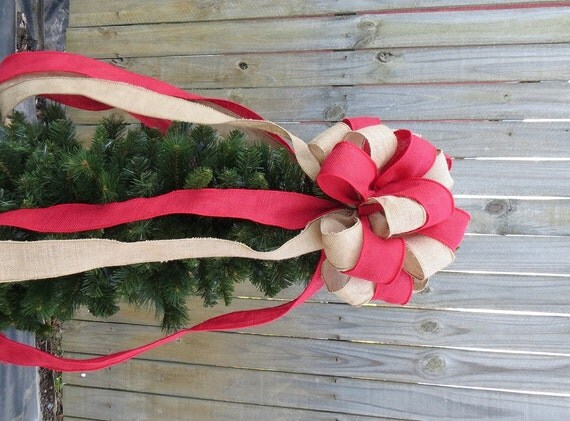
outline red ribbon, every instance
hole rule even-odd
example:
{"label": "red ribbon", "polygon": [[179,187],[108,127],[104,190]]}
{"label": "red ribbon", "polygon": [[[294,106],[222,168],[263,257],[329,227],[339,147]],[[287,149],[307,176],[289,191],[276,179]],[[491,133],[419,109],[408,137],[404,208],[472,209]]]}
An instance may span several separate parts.
{"label": "red ribbon", "polygon": [[38,209],[21,209],[9,211],[0,214],[0,225],[14,227],[44,233],[72,233],[107,228],[126,223],[144,220],[157,217],[176,214],[188,214],[212,217],[227,217],[249,220],[261,224],[293,230],[299,230],[306,227],[307,223],[337,208],[338,204],[331,201],[298,193],[266,190],[228,189],[201,189],[199,190],[180,190],[149,198],[137,198],[122,202],[111,203],[103,205],[85,204],[64,204]]}

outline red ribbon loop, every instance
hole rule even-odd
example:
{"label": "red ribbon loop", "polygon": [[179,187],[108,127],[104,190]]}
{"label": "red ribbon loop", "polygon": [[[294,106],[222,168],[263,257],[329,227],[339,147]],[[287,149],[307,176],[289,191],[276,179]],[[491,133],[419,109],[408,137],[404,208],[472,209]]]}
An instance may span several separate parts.
{"label": "red ribbon loop", "polygon": [[380,189],[383,186],[393,181],[418,177],[423,177],[432,166],[437,156],[437,149],[431,144],[407,130],[398,130],[394,132],[397,138],[397,148],[395,154],[382,170],[380,176],[376,179],[375,184],[376,189]]}
{"label": "red ribbon loop", "polygon": [[341,121],[349,126],[351,130],[355,131],[360,129],[371,126],[381,124],[381,120],[375,117],[365,116],[356,117],[346,118]]}
{"label": "red ribbon loop", "polygon": [[463,238],[470,220],[469,214],[461,209],[455,207],[452,213],[447,219],[435,225],[428,227],[426,227],[418,231],[419,234],[425,235],[439,241],[444,244],[452,250],[456,250]]}
{"label": "red ribbon loop", "polygon": [[376,178],[378,171],[376,167],[368,155],[360,148],[349,142],[343,141],[338,143],[324,161],[316,180],[321,189],[328,195],[342,203],[350,205],[355,205],[370,197],[371,189],[371,185]]}

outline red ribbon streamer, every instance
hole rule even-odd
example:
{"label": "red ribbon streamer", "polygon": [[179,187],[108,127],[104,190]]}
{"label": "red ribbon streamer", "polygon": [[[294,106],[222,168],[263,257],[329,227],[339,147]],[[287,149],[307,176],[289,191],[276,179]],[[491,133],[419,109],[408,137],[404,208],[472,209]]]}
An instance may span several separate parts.
{"label": "red ribbon streamer", "polygon": [[0,213],[0,225],[20,228],[43,233],[73,233],[106,228],[126,223],[144,220],[157,217],[176,214],[188,214],[212,217],[227,217],[249,220],[258,223],[293,230],[299,230],[306,227],[307,223],[339,207],[338,203],[298,193],[267,190],[223,189],[202,189],[198,190],[179,190],[149,198],[139,198],[101,205],[87,204],[64,204],[38,209],[21,209]]}

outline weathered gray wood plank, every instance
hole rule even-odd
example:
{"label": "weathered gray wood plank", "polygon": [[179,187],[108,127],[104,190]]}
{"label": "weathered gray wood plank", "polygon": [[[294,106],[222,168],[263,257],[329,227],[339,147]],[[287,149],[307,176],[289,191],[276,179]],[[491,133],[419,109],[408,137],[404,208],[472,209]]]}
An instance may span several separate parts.
{"label": "weathered gray wood plank", "polygon": [[[335,392],[334,379],[360,379],[417,383],[429,383],[440,386],[475,387],[490,390],[516,390],[523,393],[563,394],[569,397],[567,388],[568,364],[569,357],[514,355],[446,350],[429,350],[404,347],[364,347],[345,345],[345,353],[340,349],[330,352],[327,345],[322,345],[322,351],[314,352],[318,345],[312,347],[308,343],[309,351],[298,356],[300,361],[311,361],[322,359],[332,362],[314,370],[299,363],[293,374],[268,369],[258,370],[238,369],[143,360],[135,360],[106,371],[93,373],[81,378],[80,372],[67,375],[66,383],[86,387],[101,388],[162,395],[175,395],[191,398],[304,409],[328,410],[336,412],[352,412],[345,402],[331,403],[327,395],[299,393],[299,388],[315,387],[315,383],[332,383],[331,390]],[[271,390],[264,390],[268,384],[289,385]],[[208,378],[208,383],[198,387],[202,378]],[[323,376],[317,374],[305,375],[315,371],[325,371]],[[79,354],[71,354],[72,358],[84,358]],[[159,382],[153,373],[161,373]],[[273,356],[279,359],[286,351]]]}
{"label": "weathered gray wood plank", "polygon": [[[313,385],[309,390],[303,388],[298,392],[314,394],[321,400],[327,392],[330,399],[339,401],[352,410],[370,414],[376,419],[395,418],[410,420],[443,420],[454,421],[461,419],[510,420],[514,421],[540,419],[564,419],[570,409],[570,400],[544,396],[432,387],[421,385],[361,381],[356,384],[351,380],[338,379],[336,385],[324,381]],[[310,412],[305,419],[304,412],[291,409],[267,408],[250,405],[234,405],[222,402],[208,402],[155,395],[137,394],[112,390],[95,390],[88,388],[69,387],[63,405],[72,405],[80,416],[99,416],[105,419],[113,419],[124,407],[127,418],[120,419],[153,420],[183,413],[201,420],[233,419],[237,420],[266,419],[274,418],[281,419],[352,420],[361,421],[361,416],[330,412]],[[332,395],[331,389],[340,391]],[[294,386],[287,383],[283,386]]]}
{"label": "weathered gray wood plank", "polygon": [[414,293],[410,306],[421,308],[488,310],[497,310],[505,312],[546,314],[570,314],[570,303],[559,298],[570,295],[570,277],[519,276],[505,275],[487,275],[441,272],[431,278],[427,288],[420,293]]}
{"label": "weathered gray wood plank", "polygon": [[474,271],[503,273],[507,272],[570,275],[570,241],[568,237],[513,236],[475,236],[466,236],[462,243],[456,259],[448,268],[457,271]]}
{"label": "weathered gray wood plank", "polygon": [[[288,122],[307,122],[338,121],[347,116],[372,115],[377,116],[386,121],[397,120],[405,127],[406,121],[431,120],[511,120],[536,119],[567,119],[570,102],[570,84],[566,83],[551,82],[549,83],[532,83],[460,84],[360,86],[348,87],[268,88],[194,90],[196,94],[219,98],[227,98],[243,104],[255,110],[265,118],[273,121]],[[95,124],[105,113],[70,110],[69,115],[79,124]]]}
{"label": "weathered gray wood plank", "polygon": [[115,58],[109,61],[129,70],[158,78],[187,89],[316,86],[403,83],[524,81],[558,80],[567,81],[570,77],[570,46],[566,44],[527,45],[523,55],[519,46],[507,46],[387,49],[381,50],[330,51],[256,54],[149,57]]}
{"label": "weathered gray wood plank", "polygon": [[[496,351],[500,350],[533,353],[549,353],[570,355],[570,318],[561,316],[514,314],[492,311],[449,311],[400,307],[371,306],[363,308],[354,308],[341,304],[306,303],[287,316],[272,324],[249,329],[250,334],[192,334],[174,344],[147,353],[144,357],[163,360],[215,365],[221,365],[230,343],[232,349],[241,350],[239,355],[233,355],[229,366],[248,367],[252,368],[256,358],[254,348],[270,354],[280,347],[290,352],[294,342],[298,340],[300,349],[307,346],[306,339],[326,339],[331,347],[343,347],[343,341],[365,341],[370,344],[428,347],[460,348]],[[105,354],[127,349],[153,341],[163,336],[159,329],[151,326],[110,323],[104,324],[87,321],[77,321],[66,326],[63,349],[67,352]],[[193,323],[211,316],[230,311],[224,307],[202,312],[198,304],[191,309]],[[278,303],[255,300],[244,302],[236,300],[233,309],[238,310],[265,307]],[[219,356],[210,350],[207,355],[198,357],[195,353],[208,341],[218,341],[220,347]],[[153,315],[143,315],[140,320],[149,319]],[[300,363],[297,359],[289,364]],[[280,368],[285,371],[292,369]]]}
{"label": "weathered gray wood plank", "polygon": [[179,55],[182,50],[186,54],[205,54],[317,50],[332,50],[405,47],[553,43],[569,42],[570,36],[567,27],[570,8],[558,8],[490,10],[463,13],[454,11],[438,12],[329,16],[308,18],[294,18],[281,22],[273,20],[227,21],[151,24],[86,28],[69,28],[67,32],[67,50],[99,58]]}
{"label": "weathered gray wood plank", "polygon": [[567,83],[554,83],[518,84],[482,84],[395,86],[364,86],[348,87],[275,89],[267,88],[198,91],[198,93],[215,97],[226,97],[243,103],[258,111],[267,119],[283,121],[298,121],[323,120],[336,121],[347,116],[374,115],[386,120],[481,120],[562,119],[567,118],[567,111],[570,88]]}
{"label": "weathered gray wood plank", "polygon": [[569,161],[505,161],[455,160],[453,166],[452,176],[456,182],[453,188],[454,194],[476,195],[521,196],[551,196],[570,197],[570,186],[567,181],[570,176],[570,168]]}
{"label": "weathered gray wood plank", "polygon": [[468,211],[471,215],[471,221],[469,225],[469,232],[480,234],[517,235],[557,235],[570,236],[570,198],[553,200],[532,200],[496,198],[456,198],[456,206]]}
{"label": "weathered gray wood plank", "polygon": [[321,120],[336,121],[347,116],[374,115],[386,120],[484,120],[563,119],[567,118],[568,98],[565,93],[570,90],[567,83],[554,83],[518,84],[482,84],[395,86],[363,86],[349,87],[273,89],[269,88],[218,90],[198,91],[198,93],[218,97],[226,97],[243,103],[258,111],[267,119],[283,121],[302,121]]}
{"label": "weathered gray wood plank", "polygon": [[[65,413],[82,418],[91,417],[102,420],[154,421],[158,419],[180,420],[181,415],[190,420],[241,420],[248,421],[254,419],[316,420],[363,421],[370,420],[370,417],[364,416],[337,414],[293,408],[282,408],[274,406],[266,406],[231,403],[217,400],[207,401],[176,396],[167,396],[111,390],[86,388],[73,386],[66,386],[64,397]],[[389,418],[379,418],[384,421]],[[204,387],[203,384],[196,387]]]}
{"label": "weathered gray wood plank", "polygon": [[[340,2],[331,7],[331,3],[326,0],[311,1],[291,0],[284,3],[270,0],[256,0],[255,7],[247,7],[243,0],[235,0],[211,1],[205,4],[198,2],[181,2],[177,0],[162,0],[159,8],[154,0],[123,0],[119,2],[112,0],[101,0],[95,3],[91,0],[73,0],[70,5],[70,27],[174,22],[266,18],[361,13],[371,11],[394,11],[443,8],[450,7],[492,8],[497,6],[478,0],[446,0],[430,1],[398,0],[384,1],[380,4],[374,0],[361,0]],[[523,7],[529,3],[547,7],[558,2],[543,0],[519,0],[510,4],[519,4]]]}

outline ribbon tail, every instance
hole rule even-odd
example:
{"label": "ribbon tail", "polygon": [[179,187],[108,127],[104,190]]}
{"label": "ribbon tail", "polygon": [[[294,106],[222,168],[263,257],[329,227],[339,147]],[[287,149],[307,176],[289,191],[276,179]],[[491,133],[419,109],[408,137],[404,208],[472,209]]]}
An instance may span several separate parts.
{"label": "ribbon tail", "polygon": [[272,322],[282,317],[314,295],[324,285],[320,273],[324,258],[322,256],[312,278],[305,289],[297,298],[284,304],[267,308],[232,312],[209,319],[190,328],[182,330],[153,342],[139,347],[105,356],[88,359],[78,360],[58,357],[35,348],[9,339],[5,336],[0,334],[0,362],[25,366],[37,366],[63,372],[82,372],[100,370],[126,361],[143,353],[173,341],[187,334],[198,332],[225,331],[258,326]]}

